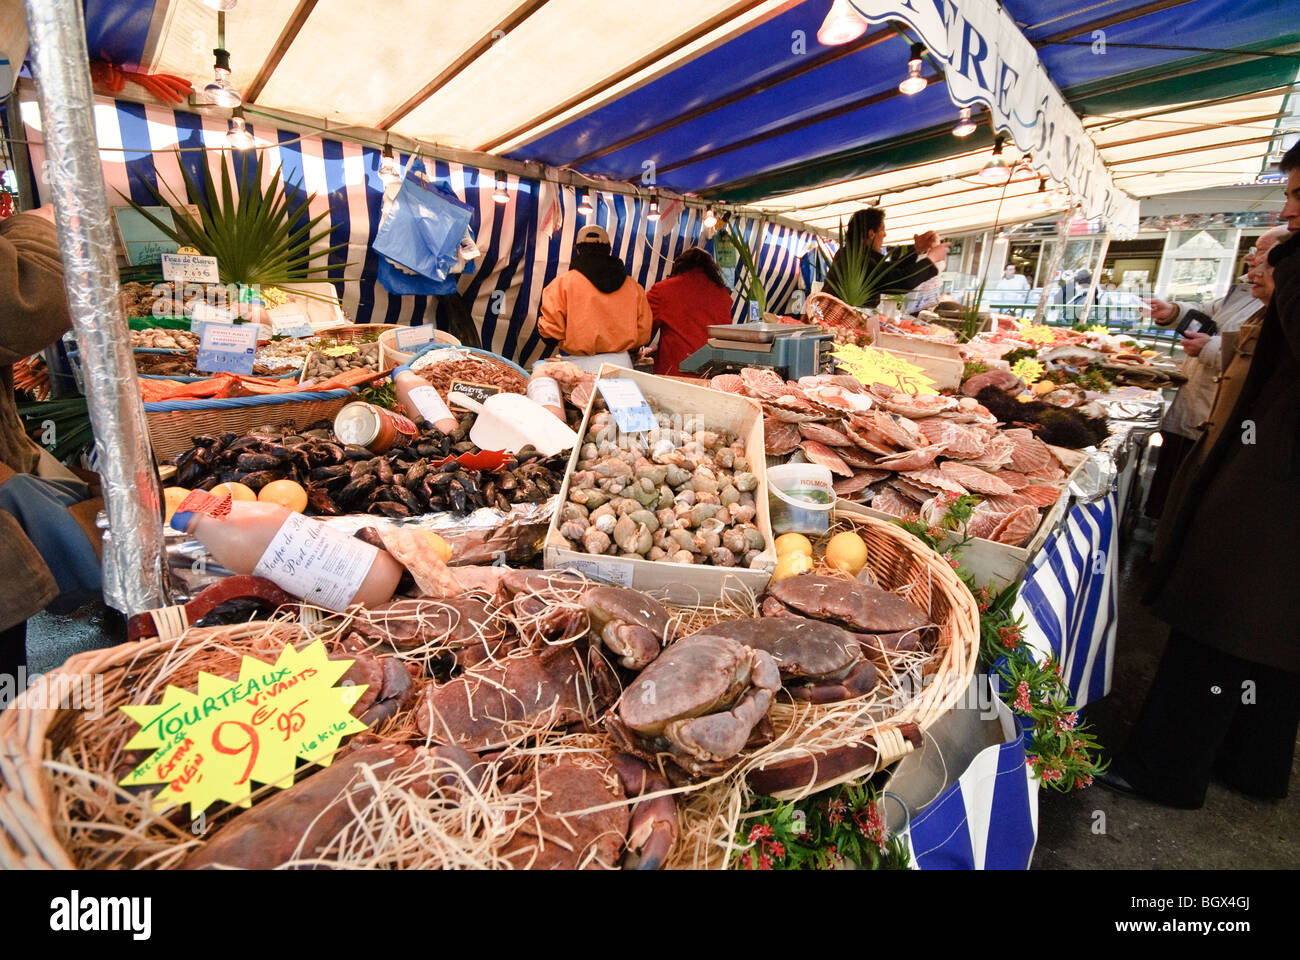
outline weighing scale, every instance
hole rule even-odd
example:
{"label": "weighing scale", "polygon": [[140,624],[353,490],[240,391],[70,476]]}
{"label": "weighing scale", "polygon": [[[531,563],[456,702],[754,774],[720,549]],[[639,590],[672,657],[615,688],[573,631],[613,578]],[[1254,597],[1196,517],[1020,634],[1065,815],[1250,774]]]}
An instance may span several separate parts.
{"label": "weighing scale", "polygon": [[681,372],[704,376],[712,376],[751,367],[772,368],[789,381],[830,371],[833,335],[818,326],[780,323],[745,323],[709,326],[707,343],[679,364]]}

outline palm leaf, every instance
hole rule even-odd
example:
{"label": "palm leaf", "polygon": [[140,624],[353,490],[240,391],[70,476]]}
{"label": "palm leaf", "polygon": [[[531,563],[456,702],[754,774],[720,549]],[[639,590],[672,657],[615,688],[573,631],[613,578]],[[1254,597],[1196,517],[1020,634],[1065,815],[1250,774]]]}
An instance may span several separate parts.
{"label": "palm leaf", "polygon": [[760,314],[766,311],[766,292],[762,284],[751,250],[734,222],[729,221],[726,226],[726,238],[736,250],[747,275],[747,285],[749,297],[758,304]]}
{"label": "palm leaf", "polygon": [[259,286],[330,279],[328,272],[354,265],[327,262],[330,255],[349,246],[345,242],[314,251],[312,246],[330,240],[331,228],[317,229],[329,211],[297,224],[309,211],[316,194],[294,197],[300,186],[283,179],[281,169],[276,169],[263,189],[263,157],[259,154],[255,163],[244,162],[241,170],[233,171],[234,160],[222,153],[219,184],[206,164],[201,167],[201,176],[196,179],[182,163],[181,169],[188,195],[199,198],[197,218],[189,210],[186,203],[167,186],[170,199],[150,181],[139,178],[157,206],[169,207],[174,223],[169,225],[124,194],[126,202],[178,245],[196,247],[202,255],[217,257],[219,275],[223,283]]}

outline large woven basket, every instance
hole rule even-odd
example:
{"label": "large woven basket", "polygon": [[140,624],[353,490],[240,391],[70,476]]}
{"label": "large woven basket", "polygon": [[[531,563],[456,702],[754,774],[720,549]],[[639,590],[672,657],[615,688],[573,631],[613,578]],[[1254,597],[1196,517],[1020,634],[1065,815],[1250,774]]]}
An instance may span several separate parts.
{"label": "large woven basket", "polygon": [[319,392],[301,392],[255,397],[158,402],[145,404],[146,418],[155,458],[159,461],[189,450],[194,436],[207,435],[216,436],[226,432],[247,433],[262,425],[277,424],[292,420],[301,428],[320,419],[332,419],[342,407],[356,397],[352,390],[339,389]]}
{"label": "large woven basket", "polygon": [[[75,825],[58,821],[52,765],[76,736],[86,734],[88,719],[79,705],[63,706],[68,691],[80,690],[90,678],[102,677],[106,711],[121,702],[155,701],[163,694],[156,677],[161,664],[171,664],[202,647],[239,639],[265,646],[264,659],[272,660],[282,643],[308,643],[311,635],[297,624],[256,622],[236,627],[192,628],[174,639],[155,639],[74,655],[0,714],[0,868],[76,868],[64,841]],[[929,611],[938,627],[938,640],[924,669],[926,686],[893,716],[871,720],[862,730],[875,744],[878,756],[867,773],[883,769],[914,749],[897,731],[914,723],[923,731],[954,706],[967,689],[975,668],[979,645],[979,619],[974,599],[947,563],[910,534],[891,523],[869,517],[844,514],[836,517],[836,529],[854,529],[868,545],[868,567],[881,586],[906,593],[913,602]],[[814,707],[803,722],[816,724],[819,715]]]}

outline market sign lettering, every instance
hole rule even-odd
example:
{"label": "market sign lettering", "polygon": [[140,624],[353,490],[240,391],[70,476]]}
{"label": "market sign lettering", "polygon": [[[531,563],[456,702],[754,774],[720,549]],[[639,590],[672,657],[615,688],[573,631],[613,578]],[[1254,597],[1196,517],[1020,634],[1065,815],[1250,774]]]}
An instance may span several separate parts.
{"label": "market sign lettering", "polygon": [[1008,132],[1018,149],[1031,154],[1035,169],[1067,185],[1082,203],[1086,217],[1106,217],[1117,235],[1137,228],[1137,202],[1116,188],[1097,148],[1039,60],[1037,52],[995,0],[852,0],[852,5],[870,22],[901,21],[912,27],[937,61],[942,62],[950,96],[960,107],[980,102],[989,105],[996,130]]}
{"label": "market sign lettering", "polygon": [[141,727],[123,749],[154,749],[151,755],[120,781],[122,786],[166,784],[153,798],[155,810],[189,802],[192,819],[217,801],[249,807],[253,781],[285,788],[292,784],[298,757],[328,766],[342,737],[366,729],[366,724],[349,713],[366,689],[366,685],[333,685],[354,663],[350,659],[330,660],[319,639],[300,652],[287,644],[274,665],[243,656],[238,679],[230,680],[200,672],[195,692],[169,684],[160,703],[119,708]]}

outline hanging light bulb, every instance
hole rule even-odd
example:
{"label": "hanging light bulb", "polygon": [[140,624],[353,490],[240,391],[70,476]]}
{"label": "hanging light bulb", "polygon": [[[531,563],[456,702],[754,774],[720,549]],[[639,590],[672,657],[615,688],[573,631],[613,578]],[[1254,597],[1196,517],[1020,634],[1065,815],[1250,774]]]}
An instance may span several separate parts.
{"label": "hanging light bulb", "polygon": [[499,204],[507,204],[511,198],[507,188],[507,180],[504,173],[498,171],[495,175],[495,189],[493,195],[494,201]]}
{"label": "hanging light bulb", "polygon": [[817,33],[817,42],[827,46],[840,45],[851,42],[861,36],[868,29],[868,23],[852,6],[849,0],[835,0]]}
{"label": "hanging light bulb", "polygon": [[1040,176],[1038,189],[1031,204],[1031,210],[1038,211],[1044,211],[1052,208],[1052,204],[1051,199],[1046,188],[1046,178]]}
{"label": "hanging light bulb", "polygon": [[910,96],[920,93],[928,87],[928,82],[920,76],[922,65],[922,56],[925,50],[924,44],[919,43],[913,43],[908,64],[908,77],[900,83],[898,88],[901,93]]}
{"label": "hanging light bulb", "polygon": [[952,134],[959,138],[968,136],[974,132],[977,128],[977,124],[971,119],[971,107],[965,106],[960,108],[959,119],[952,129]]}
{"label": "hanging light bulb", "polygon": [[235,8],[237,4],[238,0],[200,0],[203,4],[220,12],[225,12]]}
{"label": "hanging light bulb", "polygon": [[230,149],[242,151],[252,149],[256,146],[256,141],[246,127],[246,122],[241,110],[228,119],[228,130],[226,138],[226,144]]}
{"label": "hanging light bulb", "polygon": [[215,57],[214,70],[214,81],[204,87],[204,99],[209,104],[233,108],[242,105],[242,97],[230,82],[230,56],[228,50],[218,47],[213,52]]}
{"label": "hanging light bulb", "polygon": [[401,168],[396,160],[390,143],[386,141],[383,147],[378,173],[381,180],[386,186],[401,181],[402,177]]}
{"label": "hanging light bulb", "polygon": [[999,134],[995,140],[992,157],[978,173],[977,178],[987,184],[997,186],[1008,182],[1012,174],[1012,166],[1002,157],[1003,147],[1006,139],[1005,135]]}
{"label": "hanging light bulb", "polygon": [[658,204],[656,197],[652,196],[647,215],[647,220],[651,222],[657,222],[661,217]]}
{"label": "hanging light bulb", "polygon": [[583,195],[582,199],[578,207],[578,212],[584,216],[589,216],[595,211],[590,196],[590,191],[586,191]]}
{"label": "hanging light bulb", "polygon": [[711,206],[706,209],[706,212],[702,223],[703,229],[713,229],[717,224],[717,218],[712,207]]}

